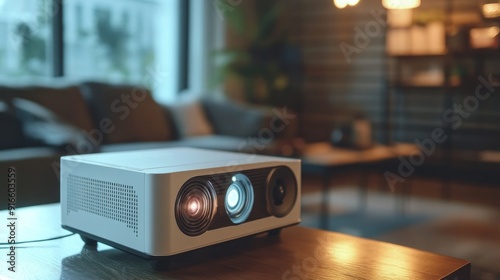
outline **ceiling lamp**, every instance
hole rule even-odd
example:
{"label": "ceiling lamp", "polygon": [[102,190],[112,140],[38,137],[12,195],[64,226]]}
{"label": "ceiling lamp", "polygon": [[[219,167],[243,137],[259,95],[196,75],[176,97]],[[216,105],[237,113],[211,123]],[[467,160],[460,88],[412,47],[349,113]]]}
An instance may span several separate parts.
{"label": "ceiling lamp", "polygon": [[382,0],[382,5],[387,9],[412,9],[417,7],[420,6],[420,0]]}
{"label": "ceiling lamp", "polygon": [[359,0],[333,0],[334,3],[337,8],[342,9],[348,6],[354,6],[358,4],[359,2]]}

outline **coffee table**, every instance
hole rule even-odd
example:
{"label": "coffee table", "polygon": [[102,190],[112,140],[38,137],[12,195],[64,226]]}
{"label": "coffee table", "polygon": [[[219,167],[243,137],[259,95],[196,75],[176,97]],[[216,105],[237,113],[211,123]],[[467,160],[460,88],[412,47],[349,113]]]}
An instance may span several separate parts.
{"label": "coffee table", "polygon": [[375,145],[371,148],[360,150],[336,147],[327,142],[320,142],[306,145],[301,154],[302,164],[302,171],[305,173],[315,173],[321,175],[322,187],[321,228],[328,229],[328,193],[330,184],[332,177],[346,170],[354,168],[360,170],[359,182],[360,190],[360,203],[366,200],[367,171],[374,169],[383,173],[382,167],[387,165],[383,163],[395,160],[399,157],[407,157],[418,151],[418,147],[410,143],[398,143],[391,145]]}
{"label": "coffee table", "polygon": [[[294,226],[282,230],[279,236],[260,235],[220,244],[198,251],[196,255],[180,262],[168,271],[156,271],[152,269],[149,261],[99,243],[97,249],[84,246],[78,235],[71,235],[63,238],[37,243],[18,244],[16,250],[16,272],[9,272],[7,268],[5,245],[1,245],[2,251],[0,275],[13,279],[189,279],[355,279],[453,279],[465,280],[470,279],[471,264],[467,261],[382,242],[331,232]],[[60,204],[49,204],[18,209],[16,213],[18,225],[16,235],[17,242],[66,235],[70,233],[60,228]],[[0,211],[0,216],[6,223],[7,211]]]}

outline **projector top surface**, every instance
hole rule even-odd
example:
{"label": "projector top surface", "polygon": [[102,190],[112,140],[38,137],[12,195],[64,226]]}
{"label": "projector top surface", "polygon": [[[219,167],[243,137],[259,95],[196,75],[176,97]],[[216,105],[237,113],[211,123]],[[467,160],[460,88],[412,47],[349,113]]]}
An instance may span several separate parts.
{"label": "projector top surface", "polygon": [[244,164],[271,162],[298,161],[297,159],[290,159],[278,157],[266,156],[250,154],[209,150],[193,148],[166,148],[162,149],[154,149],[131,151],[90,154],[69,156],[62,157],[63,159],[68,160],[118,168],[144,172],[158,173],[190,170],[200,168],[204,168],[228,166],[232,166]]}

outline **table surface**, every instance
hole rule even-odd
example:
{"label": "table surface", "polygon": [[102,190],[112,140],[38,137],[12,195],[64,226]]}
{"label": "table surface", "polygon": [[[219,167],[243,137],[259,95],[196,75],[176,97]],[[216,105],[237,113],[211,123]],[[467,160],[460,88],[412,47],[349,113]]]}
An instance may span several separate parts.
{"label": "table surface", "polygon": [[407,143],[396,143],[392,145],[375,145],[371,148],[359,150],[353,149],[335,147],[327,142],[320,142],[318,143],[308,144],[303,151],[301,158],[304,164],[308,164],[326,166],[334,166],[367,163],[371,163],[396,158],[399,156],[409,156],[415,153],[419,152],[418,148],[415,144]]}
{"label": "table surface", "polygon": [[[202,250],[187,260],[176,264],[168,271],[156,271],[151,268],[151,261],[146,260],[99,243],[97,249],[84,246],[78,235],[43,242],[18,244],[16,250],[16,272],[7,271],[5,244],[1,246],[2,252],[0,274],[11,279],[253,279],[419,279],[445,279],[456,280],[469,279],[471,265],[467,261],[386,243],[330,232],[294,226],[282,230],[279,236],[260,235],[224,243]],[[16,209],[17,242],[29,240],[48,238],[68,234],[68,232],[60,228],[60,204],[45,205]],[[7,211],[0,211],[0,216],[7,222]],[[1,237],[7,235],[3,227]]]}

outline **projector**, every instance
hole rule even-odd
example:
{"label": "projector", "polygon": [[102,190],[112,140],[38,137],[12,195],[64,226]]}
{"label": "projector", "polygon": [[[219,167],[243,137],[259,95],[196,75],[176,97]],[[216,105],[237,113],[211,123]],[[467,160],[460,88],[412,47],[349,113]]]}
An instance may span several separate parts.
{"label": "projector", "polygon": [[161,149],[66,156],[61,158],[61,184],[62,228],[79,234],[88,245],[95,245],[97,241],[146,258],[170,257],[200,248],[247,236],[265,232],[278,233],[280,228],[300,223],[300,207],[301,179],[300,160],[276,157],[188,148]]}

